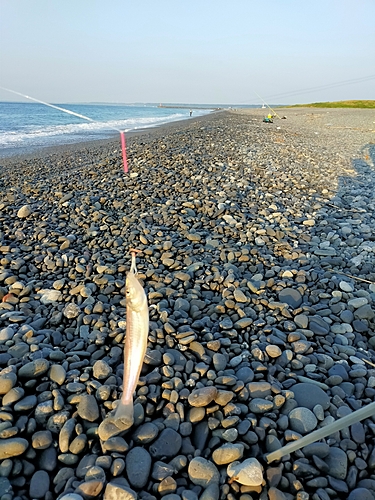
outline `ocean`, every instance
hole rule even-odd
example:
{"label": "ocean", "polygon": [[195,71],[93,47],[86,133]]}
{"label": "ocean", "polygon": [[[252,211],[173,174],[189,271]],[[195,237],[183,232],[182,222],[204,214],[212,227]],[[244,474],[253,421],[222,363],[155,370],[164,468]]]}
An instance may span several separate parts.
{"label": "ocean", "polygon": [[[116,136],[116,130],[131,131],[147,128],[170,122],[189,118],[189,108],[165,108],[149,104],[128,105],[112,104],[56,104],[56,105],[90,118],[95,121],[88,121],[38,103],[18,102],[0,102],[0,157],[6,157],[34,152],[44,147],[68,144],[93,140],[111,138]],[[193,116],[200,116],[211,112],[211,108],[193,109]]]}

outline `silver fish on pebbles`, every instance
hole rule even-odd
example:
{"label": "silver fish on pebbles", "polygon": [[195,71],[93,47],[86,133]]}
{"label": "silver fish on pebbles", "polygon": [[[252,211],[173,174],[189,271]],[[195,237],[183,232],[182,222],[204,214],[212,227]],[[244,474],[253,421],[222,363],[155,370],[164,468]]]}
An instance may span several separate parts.
{"label": "silver fish on pebbles", "polygon": [[136,255],[136,251],[131,251],[132,255],[132,263],[130,271],[127,273],[125,289],[126,299],[126,335],[124,347],[124,363],[123,386],[123,393],[120,401],[116,409],[114,420],[120,420],[132,424],[134,420],[133,394],[137,385],[142,367],[147,347],[149,326],[149,318],[147,298],[144,290],[136,276],[137,272],[135,261]]}

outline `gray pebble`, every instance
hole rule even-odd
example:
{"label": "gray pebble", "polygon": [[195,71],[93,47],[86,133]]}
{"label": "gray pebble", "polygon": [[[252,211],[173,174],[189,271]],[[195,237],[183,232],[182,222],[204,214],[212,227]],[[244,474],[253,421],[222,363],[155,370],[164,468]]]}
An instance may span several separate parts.
{"label": "gray pebble", "polygon": [[202,407],[206,406],[213,401],[217,394],[217,389],[213,386],[207,386],[209,387],[204,387],[200,389],[193,390],[188,399],[189,405],[196,407]]}
{"label": "gray pebble", "polygon": [[133,447],[126,456],[126,469],[128,478],[131,485],[135,488],[140,489],[144,487],[147,483],[150,474],[151,466],[151,457],[149,453],[143,448],[139,447]]}
{"label": "gray pebble", "polygon": [[30,485],[29,494],[31,498],[36,499],[44,498],[46,494],[49,490],[50,485],[50,481],[48,473],[42,470],[40,471],[36,471],[33,475],[31,479]]}
{"label": "gray pebble", "polygon": [[317,335],[326,335],[329,331],[329,325],[319,316],[311,316],[309,320],[309,329],[314,333]]}
{"label": "gray pebble", "polygon": [[0,477],[0,493],[1,497],[0,498],[7,498],[6,495],[10,494],[9,500],[12,500],[13,498],[13,489],[11,484],[8,478],[1,476]]}
{"label": "gray pebble", "polygon": [[346,479],[348,464],[348,459],[346,453],[341,449],[337,447],[331,447],[329,455],[325,458],[325,462],[326,462],[329,468],[329,474],[333,477],[337,479],[344,480]]}
{"label": "gray pebble", "polygon": [[15,333],[12,327],[5,327],[0,330],[0,344],[4,344],[7,341],[12,339]]}
{"label": "gray pebble", "polygon": [[347,499],[348,500],[374,500],[374,496],[372,492],[369,490],[365,488],[355,488],[355,489],[351,491]]}
{"label": "gray pebble", "polygon": [[291,390],[292,390],[294,394],[294,398],[297,402],[299,406],[303,406],[312,410],[317,404],[320,404],[324,410],[328,409],[330,402],[328,395],[319,387],[314,384],[304,383],[300,383],[294,385]]}
{"label": "gray pebble", "polygon": [[270,412],[273,408],[273,402],[265,399],[259,398],[255,398],[250,401],[249,406],[250,411],[257,414]]}
{"label": "gray pebble", "polygon": [[323,459],[328,455],[330,451],[330,447],[325,443],[315,442],[317,443],[312,443],[302,448],[303,453],[308,457],[315,455]]}
{"label": "gray pebble", "polygon": [[227,364],[227,357],[220,353],[215,353],[213,356],[213,363],[216,371],[219,371],[224,370]]}
{"label": "gray pebble", "polygon": [[236,373],[236,376],[238,380],[242,380],[245,383],[252,382],[254,379],[254,373],[252,369],[248,367],[243,367],[239,369],[238,369]]}
{"label": "gray pebble", "polygon": [[77,410],[78,414],[81,418],[90,422],[93,422],[99,418],[99,408],[96,400],[94,396],[88,394],[82,396],[78,405]]}
{"label": "gray pebble", "polygon": [[103,360],[99,360],[94,363],[93,368],[93,375],[95,379],[101,380],[106,379],[112,372],[112,368]]}
{"label": "gray pebble", "polygon": [[295,289],[291,288],[284,288],[278,294],[280,302],[284,302],[291,306],[294,309],[296,309],[301,305],[302,301],[302,297],[299,291]]}
{"label": "gray pebble", "polygon": [[48,371],[50,364],[48,360],[41,358],[26,364],[21,367],[18,372],[18,376],[21,378],[29,379],[37,377],[41,377],[43,375]]}
{"label": "gray pebble", "polygon": [[219,500],[220,492],[219,484],[213,483],[207,486],[204,490],[199,497],[199,500]]}
{"label": "gray pebble", "polygon": [[311,432],[316,428],[317,424],[317,420],[313,412],[307,408],[303,407],[298,407],[294,409],[289,413],[289,420],[291,429],[301,434],[305,434]]}
{"label": "gray pebble", "polygon": [[59,500],[84,500],[82,496],[76,493],[70,493],[66,494],[61,497],[59,497]]}
{"label": "gray pebble", "polygon": [[145,422],[147,423],[143,424],[136,429],[133,434],[133,438],[136,443],[141,444],[146,444],[153,441],[157,436],[159,432],[159,430],[157,426],[151,422]]}
{"label": "gray pebble", "polygon": [[182,444],[182,438],[177,432],[170,428],[165,428],[161,433],[155,441],[150,445],[149,449],[150,453],[153,458],[170,457],[176,456],[181,448]]}
{"label": "gray pebble", "polygon": [[30,395],[25,397],[19,401],[14,405],[14,409],[16,412],[29,411],[34,408],[37,404],[37,399],[35,395]]}
{"label": "gray pebble", "polygon": [[193,458],[189,464],[188,471],[189,478],[194,484],[205,488],[211,484],[218,484],[220,477],[219,472],[216,466],[211,462],[201,457]]}

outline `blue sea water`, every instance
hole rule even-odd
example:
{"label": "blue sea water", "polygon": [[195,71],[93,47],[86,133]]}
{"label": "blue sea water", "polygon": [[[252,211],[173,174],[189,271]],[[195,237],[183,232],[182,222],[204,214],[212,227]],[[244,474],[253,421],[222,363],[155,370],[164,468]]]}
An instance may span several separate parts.
{"label": "blue sea water", "polygon": [[[56,105],[85,116],[95,121],[88,121],[38,103],[18,102],[0,102],[0,157],[4,157],[33,152],[44,147],[108,138],[116,136],[116,129],[126,131],[143,129],[170,122],[189,118],[189,109],[177,108],[165,108],[154,105],[81,104],[56,104]],[[193,109],[193,117],[209,113],[211,109]]]}

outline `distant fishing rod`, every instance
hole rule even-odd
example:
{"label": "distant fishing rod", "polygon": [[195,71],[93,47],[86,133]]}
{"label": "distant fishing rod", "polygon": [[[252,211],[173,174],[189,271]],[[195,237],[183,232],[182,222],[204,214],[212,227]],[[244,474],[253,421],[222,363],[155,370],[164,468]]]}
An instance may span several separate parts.
{"label": "distant fishing rod", "polygon": [[[99,121],[86,116],[81,114],[67,109],[35,98],[13,90],[0,86],[0,89],[4,90],[11,93],[18,95],[30,100],[44,105],[58,110],[77,117],[91,122],[103,123]],[[126,147],[125,136],[124,132],[117,128],[109,125],[105,124],[107,128],[114,130],[120,133],[123,161],[124,169],[125,174],[128,172],[128,168],[126,152]]]}
{"label": "distant fishing rod", "polygon": [[254,92],[268,108],[280,119],[281,119],[279,115],[270,107],[258,93],[254,91]]}

